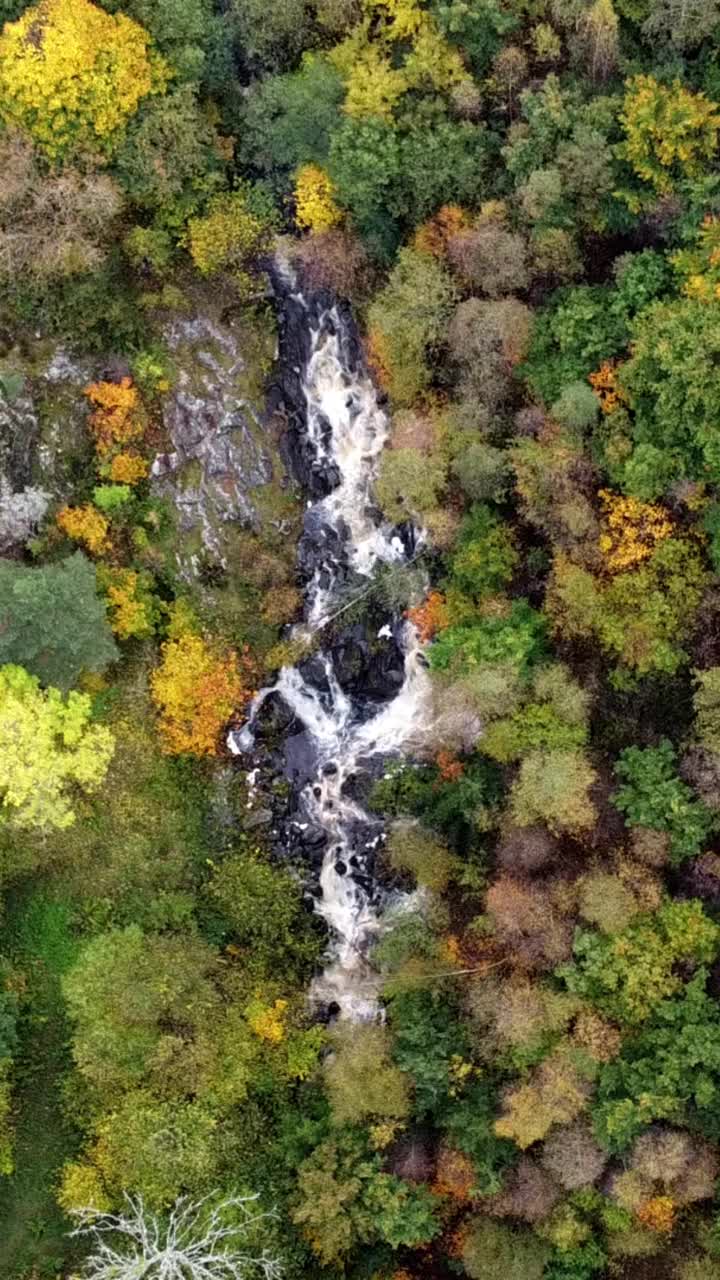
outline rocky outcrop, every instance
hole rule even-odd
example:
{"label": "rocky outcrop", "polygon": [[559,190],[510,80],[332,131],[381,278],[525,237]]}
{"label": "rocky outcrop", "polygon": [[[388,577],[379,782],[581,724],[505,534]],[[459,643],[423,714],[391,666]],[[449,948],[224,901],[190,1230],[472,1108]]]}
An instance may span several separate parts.
{"label": "rocky outcrop", "polygon": [[273,470],[260,419],[242,387],[247,370],[239,336],[232,323],[221,323],[205,314],[177,320],[166,330],[165,337],[176,367],[176,382],[164,405],[164,424],[170,448],[156,458],[152,471],[153,490],[171,500],[177,513],[179,532],[177,555],[180,572],[186,576],[194,574],[202,557],[224,567],[228,552],[228,532],[231,525],[258,526],[259,514],[253,493],[272,480]]}
{"label": "rocky outcrop", "polygon": [[[0,552],[5,553],[24,544],[41,522],[51,501],[60,502],[69,497],[73,489],[75,469],[78,461],[89,448],[87,429],[87,402],[82,390],[97,374],[89,363],[75,361],[61,348],[29,358],[10,352],[6,364],[13,372],[0,380]],[[27,364],[28,372],[19,372]]]}

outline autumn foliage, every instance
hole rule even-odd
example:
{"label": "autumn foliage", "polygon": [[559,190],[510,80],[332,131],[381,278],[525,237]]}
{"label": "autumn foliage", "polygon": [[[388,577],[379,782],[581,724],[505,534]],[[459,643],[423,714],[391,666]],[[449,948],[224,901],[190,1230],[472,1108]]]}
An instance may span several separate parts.
{"label": "autumn foliage", "polygon": [[191,754],[199,756],[213,756],[219,753],[221,730],[235,712],[242,710],[252,696],[247,684],[247,661],[241,662],[234,651],[218,653],[200,636],[188,633],[163,644],[161,665],[151,674],[151,694],[159,715],[158,725],[163,751],[172,754]]}
{"label": "autumn foliage", "polygon": [[422,642],[427,643],[433,639],[437,632],[446,628],[449,624],[449,613],[445,597],[440,591],[432,590],[421,604],[408,610],[406,616],[415,627]]}
{"label": "autumn foliage", "polygon": [[28,129],[37,145],[54,161],[80,149],[110,157],[127,123],[144,97],[164,88],[170,74],[165,62],[150,50],[150,39],[144,28],[124,14],[111,15],[87,0],[45,0],[28,8],[16,22],[7,23],[0,39],[0,114],[6,122]]}
{"label": "autumn foliage", "polygon": [[333,184],[327,174],[316,165],[309,164],[301,167],[297,174],[295,187],[296,219],[299,226],[315,232],[326,232],[338,224],[342,218],[342,214],[335,201]]}
{"label": "autumn foliage", "polygon": [[138,389],[129,377],[124,377],[118,382],[101,382],[89,385],[85,393],[94,408],[90,418],[90,425],[95,441],[96,450],[101,458],[107,458],[114,453],[117,447],[139,442],[144,435],[146,424]]}
{"label": "autumn foliage", "polygon": [[109,550],[109,523],[103,514],[91,504],[85,504],[80,507],[63,507],[55,519],[59,529],[74,541],[83,543],[93,555],[101,555]]}
{"label": "autumn foliage", "polygon": [[645,503],[636,498],[614,494],[603,489],[599,494],[604,508],[604,516],[599,544],[607,568],[612,572],[621,572],[634,567],[651,556],[656,544],[673,533],[673,524],[665,508],[656,504]]}
{"label": "autumn foliage", "polygon": [[429,253],[436,257],[446,256],[449,240],[470,227],[470,216],[460,205],[448,204],[441,207],[436,214],[418,227],[413,240],[413,247],[419,251]]}

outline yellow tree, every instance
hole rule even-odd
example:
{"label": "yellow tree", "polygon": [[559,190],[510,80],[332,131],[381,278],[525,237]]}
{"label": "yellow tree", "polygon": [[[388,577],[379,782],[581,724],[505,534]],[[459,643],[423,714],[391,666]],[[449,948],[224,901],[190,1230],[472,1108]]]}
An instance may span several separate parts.
{"label": "yellow tree", "polygon": [[[627,81],[624,105],[619,117],[625,133],[625,141],[617,147],[618,154],[629,163],[637,176],[651,188],[650,203],[658,196],[670,193],[679,182],[701,176],[714,159],[717,147],[720,116],[717,106],[701,93],[693,93],[676,80],[671,86],[661,84],[651,76],[640,74]],[[622,191],[622,195],[632,210],[637,211],[649,200],[635,192]]]}
{"label": "yellow tree", "polygon": [[186,633],[163,644],[162,663],[151,675],[152,698],[160,714],[159,728],[163,749],[169,754],[217,755],[221,730],[233,714],[246,704],[251,695],[241,676],[236,653],[217,654],[201,636]]}
{"label": "yellow tree", "polygon": [[87,0],[44,0],[28,8],[16,22],[7,24],[0,38],[0,118],[26,129],[40,148],[54,161],[78,150],[110,157],[122,136],[124,127],[144,97],[165,87],[170,73],[164,61],[150,49],[150,37],[143,27],[123,14],[111,15]]}
{"label": "yellow tree", "polygon": [[342,214],[335,202],[333,185],[327,174],[318,166],[308,163],[298,170],[295,187],[296,219],[299,226],[317,233],[328,231],[341,220]]}
{"label": "yellow tree", "polygon": [[8,665],[0,668],[0,821],[22,829],[65,829],[76,821],[72,806],[72,790],[91,792],[103,783],[114,749],[114,738],[107,727],[90,724],[91,702],[87,695],[71,691],[66,700],[57,689],[41,690],[38,680],[19,666]]}

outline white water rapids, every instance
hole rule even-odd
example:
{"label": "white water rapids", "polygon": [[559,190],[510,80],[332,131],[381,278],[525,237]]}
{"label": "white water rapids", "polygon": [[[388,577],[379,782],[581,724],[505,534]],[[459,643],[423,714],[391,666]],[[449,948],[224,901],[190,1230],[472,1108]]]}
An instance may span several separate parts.
{"label": "white water rapids", "polygon": [[[340,688],[330,655],[320,654],[326,677],[324,692],[306,681],[297,667],[283,667],[275,685],[257,695],[245,730],[230,734],[229,745],[235,753],[249,751],[253,743],[253,718],[270,692],[277,692],[310,734],[316,754],[317,774],[303,789],[299,801],[307,822],[327,833],[316,909],[329,925],[330,943],[326,967],[313,985],[312,997],[325,1005],[336,1006],[341,1017],[359,1020],[378,1016],[378,981],[367,959],[368,947],[381,928],[382,907],[374,904],[365,886],[352,873],[360,863],[350,835],[370,819],[360,806],[343,794],[343,783],[374,755],[397,754],[428,718],[430,685],[415,627],[403,624],[404,680],[395,698],[380,705],[370,717]],[[328,496],[307,507],[306,524],[330,530],[329,546],[341,543],[345,564],[367,579],[379,563],[401,563],[407,557],[403,542],[391,525],[380,521],[371,496],[378,458],[388,438],[388,423],[368,374],[353,372],[341,339],[346,321],[335,306],[321,313],[311,332],[311,347],[303,378],[307,436],[319,466],[340,479]],[[305,622],[298,627],[303,635],[321,630],[340,602],[341,572],[338,558],[329,552],[306,586]]]}

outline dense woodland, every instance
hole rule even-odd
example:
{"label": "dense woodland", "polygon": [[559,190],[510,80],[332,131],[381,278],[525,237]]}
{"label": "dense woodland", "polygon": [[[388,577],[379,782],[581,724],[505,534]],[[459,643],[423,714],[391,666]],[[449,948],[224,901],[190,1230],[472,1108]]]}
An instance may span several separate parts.
{"label": "dense woodland", "polygon": [[[720,1266],[720,4],[715,0],[73,0],[0,1],[0,432],[21,455],[24,405],[52,418],[60,469],[51,485],[34,464],[0,477],[0,1275],[6,1280],[159,1277],[127,1224],[163,1231],[190,1203],[183,1280],[338,1276],[364,1280],[718,1280]],[[179,368],[164,335],[213,296],[241,325],[256,398],[271,374],[275,317],[265,268],[278,250],[305,284],[350,300],[393,425],[375,489],[386,517],[426,529],[423,555],[404,571],[380,574],[351,606],[357,620],[379,593],[412,619],[426,644],[437,704],[432,733],[409,759],[388,762],[371,802],[386,821],[384,876],[416,894],[414,909],[389,918],[372,960],[384,979],[385,1022],[327,1024],[306,1001],[326,940],[303,890],[303,868],[276,856],[249,815],[244,773],[226,752],[224,732],[293,652],[287,629],[301,606],[294,555],[303,501],[281,467],[281,424],[266,421],[274,469],[260,520],[235,527],[232,558],[196,549],[191,573],[179,562],[177,510],[150,482]],[[85,365],[80,432],[70,429],[41,372],[58,346]],[[226,1230],[206,1271],[192,1248]]]}

